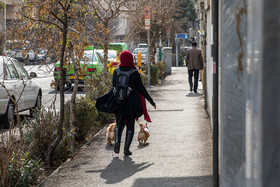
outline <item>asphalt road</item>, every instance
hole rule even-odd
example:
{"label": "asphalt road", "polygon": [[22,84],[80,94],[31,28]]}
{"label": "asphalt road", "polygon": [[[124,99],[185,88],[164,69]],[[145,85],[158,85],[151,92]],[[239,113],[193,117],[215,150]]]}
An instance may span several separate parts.
{"label": "asphalt road", "polygon": [[[54,104],[56,109],[59,109],[60,107],[60,101],[59,92],[55,92],[57,91],[52,87],[50,85],[53,80],[54,80],[53,75],[54,65],[52,64],[49,64],[45,65],[28,65],[24,66],[28,73],[32,72],[36,72],[38,77],[37,78],[33,78],[41,85],[43,95],[42,96],[42,103],[44,107],[49,107]],[[65,91],[65,101],[69,100],[71,99],[72,91],[73,90],[68,90],[70,91]],[[83,89],[79,89],[77,96],[78,94],[78,96],[83,95],[84,95],[84,92],[81,90]]]}

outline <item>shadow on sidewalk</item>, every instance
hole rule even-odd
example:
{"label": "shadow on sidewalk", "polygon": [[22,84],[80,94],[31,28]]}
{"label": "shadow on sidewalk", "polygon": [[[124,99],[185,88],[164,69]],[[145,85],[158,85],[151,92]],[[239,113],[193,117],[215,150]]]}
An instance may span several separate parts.
{"label": "shadow on sidewalk", "polygon": [[134,187],[151,186],[171,187],[179,187],[183,186],[192,187],[198,187],[196,186],[203,187],[208,187],[213,186],[212,181],[213,176],[207,175],[209,176],[202,176],[182,177],[176,177],[156,178],[137,178],[132,186]]}
{"label": "shadow on sidewalk", "polygon": [[113,184],[118,183],[127,178],[133,175],[138,172],[143,170],[153,165],[155,163],[142,162],[144,163],[137,164],[133,161],[131,157],[124,157],[124,160],[120,160],[119,157],[114,157],[110,164],[104,169],[102,170],[89,170],[84,173],[94,173],[101,172],[100,177],[106,180],[105,184]]}
{"label": "shadow on sidewalk", "polygon": [[185,96],[190,97],[199,97],[204,95],[200,93],[196,93],[190,92],[192,93],[189,93]]}

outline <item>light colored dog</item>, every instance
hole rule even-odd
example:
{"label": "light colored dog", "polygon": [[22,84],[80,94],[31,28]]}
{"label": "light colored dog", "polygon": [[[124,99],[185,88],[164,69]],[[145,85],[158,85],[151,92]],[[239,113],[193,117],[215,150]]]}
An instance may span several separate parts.
{"label": "light colored dog", "polygon": [[57,86],[55,81],[53,80],[51,80],[50,87],[54,89],[57,87],[55,86]]}
{"label": "light colored dog", "polygon": [[108,126],[106,134],[106,140],[108,145],[112,145],[112,142],[116,141],[115,140],[115,131],[116,123],[112,123]]}
{"label": "light colored dog", "polygon": [[145,125],[140,123],[138,123],[140,127],[140,131],[139,131],[137,139],[138,139],[139,145],[144,144],[145,146],[145,144],[148,139],[150,135],[149,130],[147,126],[147,122]]}

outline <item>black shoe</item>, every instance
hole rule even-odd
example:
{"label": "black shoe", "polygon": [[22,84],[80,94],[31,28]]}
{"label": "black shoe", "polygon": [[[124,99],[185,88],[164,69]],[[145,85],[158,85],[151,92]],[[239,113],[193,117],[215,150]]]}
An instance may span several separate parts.
{"label": "black shoe", "polygon": [[195,90],[194,93],[197,93],[197,90]]}
{"label": "black shoe", "polygon": [[128,150],[129,151],[125,152],[124,153],[125,156],[129,156],[132,155],[132,152]]}
{"label": "black shoe", "polygon": [[117,155],[120,151],[120,142],[116,142],[118,143],[115,143],[114,150],[114,151]]}
{"label": "black shoe", "polygon": [[192,91],[192,88],[190,88],[190,91]]}

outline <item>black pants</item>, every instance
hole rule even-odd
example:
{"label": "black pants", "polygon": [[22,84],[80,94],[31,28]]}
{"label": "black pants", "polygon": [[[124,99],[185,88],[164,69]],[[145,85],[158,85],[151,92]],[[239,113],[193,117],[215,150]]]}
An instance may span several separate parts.
{"label": "black pants", "polygon": [[[190,87],[192,89],[193,87],[195,93],[196,92],[197,92],[198,83],[199,71],[200,70],[194,69],[190,70],[188,70],[188,75]],[[194,73],[194,86],[193,83],[192,79]]]}
{"label": "black pants", "polygon": [[126,136],[125,141],[124,152],[125,154],[129,152],[129,148],[131,144],[133,137],[134,133],[135,119],[134,117],[126,116],[125,117],[122,113],[121,115],[116,115],[116,125],[117,123],[115,130],[116,135],[115,138],[116,138],[115,141],[117,143],[120,145],[122,133],[124,128],[125,125],[126,127]]}
{"label": "black pants", "polygon": [[135,118],[133,117],[127,117],[123,115],[116,115],[116,122],[119,129],[121,129],[121,133],[122,131],[123,130],[125,125],[126,125],[127,131],[131,131],[134,135]]}

